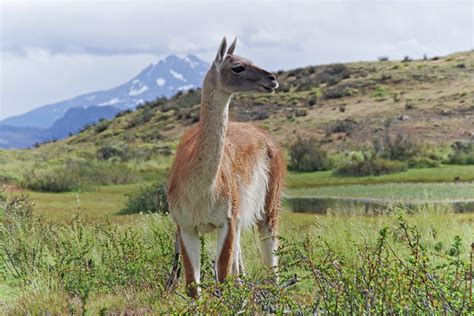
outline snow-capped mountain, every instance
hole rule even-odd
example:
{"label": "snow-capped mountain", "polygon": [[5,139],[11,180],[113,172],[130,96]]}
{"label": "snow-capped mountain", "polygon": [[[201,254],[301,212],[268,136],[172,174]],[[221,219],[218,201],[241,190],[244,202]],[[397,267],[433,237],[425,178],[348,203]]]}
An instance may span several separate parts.
{"label": "snow-capped mountain", "polygon": [[4,119],[0,123],[4,125],[8,125],[12,127],[22,127],[47,128],[53,125],[54,122],[62,117],[70,109],[75,107],[104,106],[112,106],[119,109],[123,109],[132,108],[146,101],[150,101],[162,96],[169,97],[174,95],[179,91],[200,87],[202,83],[203,78],[209,67],[207,63],[192,55],[181,57],[175,55],[171,55],[150,65],[129,81],[117,87],[107,90],[88,93],[77,97],[52,104],[42,106],[24,114]]}

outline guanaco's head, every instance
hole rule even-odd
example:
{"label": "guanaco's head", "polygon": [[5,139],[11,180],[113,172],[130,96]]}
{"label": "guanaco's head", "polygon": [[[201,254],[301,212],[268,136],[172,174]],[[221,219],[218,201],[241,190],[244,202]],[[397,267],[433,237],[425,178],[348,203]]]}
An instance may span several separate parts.
{"label": "guanaco's head", "polygon": [[267,71],[254,65],[249,61],[233,54],[236,46],[236,38],[227,50],[226,38],[224,37],[220,45],[211,70],[215,72],[217,80],[217,87],[228,93],[257,91],[264,92],[273,92],[279,85],[274,75]]}

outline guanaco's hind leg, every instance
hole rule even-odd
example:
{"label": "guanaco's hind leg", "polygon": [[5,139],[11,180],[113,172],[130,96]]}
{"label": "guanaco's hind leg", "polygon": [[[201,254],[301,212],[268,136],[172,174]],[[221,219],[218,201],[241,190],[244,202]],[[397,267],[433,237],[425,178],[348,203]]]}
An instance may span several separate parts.
{"label": "guanaco's hind leg", "polygon": [[269,171],[268,188],[265,200],[265,215],[259,223],[257,223],[261,240],[262,257],[264,263],[272,268],[274,272],[277,272],[278,260],[275,252],[278,250],[278,212],[280,207],[284,165],[281,151],[277,148],[273,147],[268,149],[269,166],[268,173]]}
{"label": "guanaco's hind leg", "polygon": [[234,220],[230,219],[223,227],[218,229],[218,239],[217,250],[218,254],[217,263],[217,277],[220,282],[224,281],[228,275],[232,272],[236,243],[236,226]]}
{"label": "guanaco's hind leg", "polygon": [[188,294],[190,296],[194,298],[198,297],[200,293],[199,285],[200,281],[200,241],[198,233],[196,229],[183,229],[178,227],[179,238],[180,244],[180,250],[183,260],[184,270],[185,274],[185,278]]}
{"label": "guanaco's hind leg", "polygon": [[268,266],[271,267],[274,272],[277,272],[278,263],[278,259],[276,253],[278,246],[277,231],[276,227],[272,227],[266,220],[262,220],[258,225],[258,228],[260,237],[260,241],[263,263]]}

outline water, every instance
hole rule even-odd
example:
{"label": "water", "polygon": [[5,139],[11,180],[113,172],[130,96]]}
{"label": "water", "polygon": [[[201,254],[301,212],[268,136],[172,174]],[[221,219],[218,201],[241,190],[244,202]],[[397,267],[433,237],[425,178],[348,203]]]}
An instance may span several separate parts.
{"label": "water", "polygon": [[293,212],[304,213],[324,214],[333,213],[353,213],[369,215],[375,215],[384,213],[387,208],[394,206],[399,206],[406,207],[410,209],[417,209],[423,206],[429,205],[431,207],[435,207],[442,206],[446,208],[451,208],[456,213],[465,213],[474,212],[474,201],[453,201],[449,203],[428,203],[398,202],[368,199],[354,198],[336,198],[305,197],[301,198],[287,198],[286,201],[289,207]]}

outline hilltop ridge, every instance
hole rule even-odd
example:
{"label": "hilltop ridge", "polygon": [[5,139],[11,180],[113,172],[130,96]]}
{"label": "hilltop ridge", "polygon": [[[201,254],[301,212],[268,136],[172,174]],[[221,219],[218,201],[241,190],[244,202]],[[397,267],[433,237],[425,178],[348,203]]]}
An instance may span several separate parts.
{"label": "hilltop ridge", "polygon": [[[287,71],[279,71],[277,77],[281,86],[275,94],[238,94],[231,100],[230,111],[231,119],[238,121],[252,121],[268,129],[284,144],[299,135],[316,137],[329,146],[347,146],[363,144],[383,131],[386,121],[390,120],[392,133],[404,133],[427,142],[439,143],[474,138],[474,127],[471,123],[474,118],[474,92],[472,88],[474,72],[474,53],[470,51],[425,60],[360,62],[306,67]],[[192,89],[167,100],[159,100],[147,103],[134,112],[120,114],[117,118],[100,124],[68,139],[63,143],[71,145],[90,142],[104,144],[111,142],[123,142],[131,144],[139,144],[157,140],[175,142],[186,128],[199,120],[200,89]]]}

